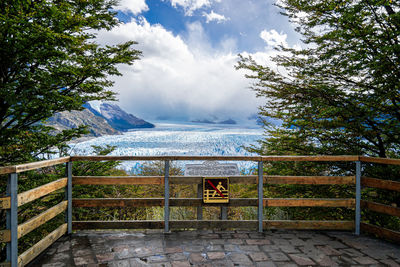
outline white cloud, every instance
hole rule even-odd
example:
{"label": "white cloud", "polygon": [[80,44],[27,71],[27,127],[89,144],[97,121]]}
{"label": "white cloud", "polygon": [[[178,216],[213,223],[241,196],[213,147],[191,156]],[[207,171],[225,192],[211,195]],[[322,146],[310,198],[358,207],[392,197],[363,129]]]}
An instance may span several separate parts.
{"label": "white cloud", "polygon": [[260,34],[260,36],[269,46],[274,47],[278,45],[288,46],[287,45],[287,41],[286,43],[287,35],[288,34],[281,33],[283,32],[279,33],[275,30],[273,29],[269,31],[265,30],[263,30]]}
{"label": "white cloud", "polygon": [[[188,35],[185,39],[168,31],[160,25],[151,25],[144,18],[140,21],[136,20],[123,24],[109,32],[100,32],[98,36],[101,41],[109,44],[131,40],[139,41],[137,48],[143,51],[143,58],[132,66],[121,66],[122,77],[116,77],[114,89],[118,93],[121,106],[133,114],[149,119],[153,119],[160,116],[172,118],[195,119],[209,118],[215,115],[222,119],[230,118],[237,119],[244,119],[251,114],[257,112],[257,107],[262,103],[255,97],[255,93],[249,89],[249,81],[244,76],[244,71],[237,71],[234,67],[238,59],[236,54],[216,49],[210,46],[200,23],[195,23],[188,25]],[[234,46],[234,41],[226,40],[220,47]]]}
{"label": "white cloud", "polygon": [[185,9],[185,15],[190,16],[192,16],[194,11],[195,11],[202,8],[211,7],[212,4],[216,2],[220,2],[222,0],[170,0],[172,6],[176,8],[179,6]]}
{"label": "white cloud", "polygon": [[203,12],[203,16],[206,17],[206,23],[212,22],[213,21],[217,21],[215,22],[220,23],[229,20],[223,15],[216,13],[212,10],[211,13],[207,14],[206,12]]}
{"label": "white cloud", "polygon": [[141,13],[141,12],[149,10],[149,9],[145,1],[146,0],[120,0],[119,4],[114,9],[122,12],[125,13],[131,12],[136,15],[137,14]]}

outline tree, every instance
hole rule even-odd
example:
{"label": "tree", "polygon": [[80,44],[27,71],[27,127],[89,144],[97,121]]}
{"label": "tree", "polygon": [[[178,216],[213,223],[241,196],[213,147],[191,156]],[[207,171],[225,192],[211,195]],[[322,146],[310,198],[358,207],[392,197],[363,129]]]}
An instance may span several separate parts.
{"label": "tree", "polygon": [[0,62],[0,165],[32,160],[40,154],[51,152],[52,148],[81,135],[85,131],[84,127],[65,131],[58,134],[50,134],[53,129],[43,123],[56,112],[84,109],[81,105],[92,100],[114,100],[114,93],[109,88],[114,84],[108,77],[112,75],[121,75],[117,68],[117,64],[131,64],[140,57],[141,52],[132,48],[135,42],[131,41],[112,46],[101,46],[95,42],[96,32],[100,30],[110,30],[120,23],[111,7],[117,3],[113,0],[77,0],[65,1],[61,0],[49,1],[3,0],[0,4]]}
{"label": "tree", "polygon": [[267,138],[261,142],[261,147],[253,147],[253,151],[263,154],[360,154],[383,157],[398,157],[400,150],[400,7],[399,1],[383,0],[368,0],[364,1],[344,0],[319,0],[315,1],[295,0],[282,0],[280,4],[284,14],[294,23],[298,25],[297,30],[303,37],[306,48],[296,49],[281,46],[276,49],[283,52],[272,60],[284,71],[277,72],[274,68],[264,66],[249,57],[241,57],[237,67],[252,71],[247,77],[256,80],[253,88],[259,96],[267,99],[266,103],[260,110],[261,115],[276,118],[283,122],[281,128],[266,124]]}

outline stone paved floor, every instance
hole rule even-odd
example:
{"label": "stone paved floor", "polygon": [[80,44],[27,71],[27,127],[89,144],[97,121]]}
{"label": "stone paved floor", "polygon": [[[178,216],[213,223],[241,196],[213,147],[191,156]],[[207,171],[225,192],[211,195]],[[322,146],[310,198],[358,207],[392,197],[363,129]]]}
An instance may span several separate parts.
{"label": "stone paved floor", "polygon": [[165,266],[270,266],[400,266],[400,246],[367,236],[356,237],[352,233],[346,232],[286,231],[279,230],[260,233],[248,231],[190,231],[174,232],[165,235],[161,232],[155,231],[136,232],[96,231],[85,231],[61,238],[34,262],[30,266],[56,267],[71,266]]}

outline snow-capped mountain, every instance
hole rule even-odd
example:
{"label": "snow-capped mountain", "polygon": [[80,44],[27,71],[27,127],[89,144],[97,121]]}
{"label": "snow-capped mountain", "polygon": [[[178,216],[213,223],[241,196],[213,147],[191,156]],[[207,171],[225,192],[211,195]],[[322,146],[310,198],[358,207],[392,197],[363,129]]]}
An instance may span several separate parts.
{"label": "snow-capped mountain", "polygon": [[82,125],[88,126],[89,133],[88,136],[92,136],[99,137],[97,136],[122,134],[122,131],[138,128],[153,128],[154,125],[125,112],[117,104],[99,103],[101,104],[97,105],[86,104],[84,105],[85,109],[81,111],[66,111],[57,113],[47,120],[46,124],[54,128],[56,133],[63,130],[76,128]]}
{"label": "snow-capped mountain", "polygon": [[103,118],[116,130],[125,131],[130,129],[139,128],[154,128],[154,125],[142,119],[138,118],[131,114],[129,114],[123,110],[116,104],[106,103],[98,101],[92,101],[84,106],[94,114]]}

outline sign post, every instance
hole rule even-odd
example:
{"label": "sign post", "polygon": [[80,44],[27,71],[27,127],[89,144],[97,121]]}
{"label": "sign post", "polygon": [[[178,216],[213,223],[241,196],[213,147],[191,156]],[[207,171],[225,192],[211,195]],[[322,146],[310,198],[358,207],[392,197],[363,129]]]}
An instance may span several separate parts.
{"label": "sign post", "polygon": [[[236,163],[221,163],[214,161],[207,161],[201,164],[185,164],[185,176],[202,176],[206,178],[203,178],[203,183],[198,185],[198,197],[203,197],[203,203],[229,203],[229,176],[235,176],[239,175],[239,171],[238,167]],[[211,179],[211,177],[227,177],[225,178],[217,178],[221,180],[221,184],[227,190],[228,198],[222,198],[217,200],[221,202],[209,202],[204,201],[207,193],[205,190],[206,182],[209,189],[207,190],[212,190],[211,195],[215,192],[221,197],[215,189],[207,182],[204,179]],[[221,214],[220,218],[223,220],[227,220],[227,207],[223,206],[221,209]],[[200,220],[202,219],[202,207],[197,207],[197,219]],[[210,180],[217,189],[219,182],[214,185],[216,181]],[[226,179],[226,183],[222,181]],[[210,201],[210,199],[206,200]]]}

